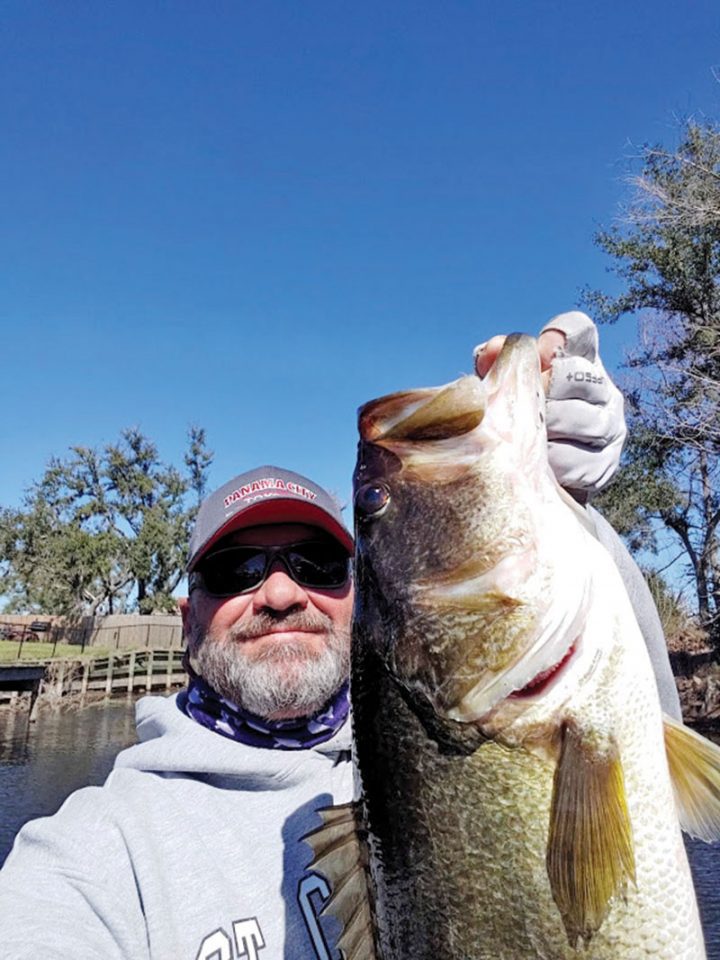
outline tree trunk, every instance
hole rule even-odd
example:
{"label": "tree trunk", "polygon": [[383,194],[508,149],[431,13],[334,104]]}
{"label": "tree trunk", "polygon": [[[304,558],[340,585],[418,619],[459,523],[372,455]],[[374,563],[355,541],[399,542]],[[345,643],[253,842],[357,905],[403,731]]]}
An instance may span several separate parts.
{"label": "tree trunk", "polygon": [[718,606],[717,590],[718,586],[715,560],[716,550],[712,485],[709,474],[707,452],[703,449],[700,453],[699,463],[702,487],[702,513],[703,519],[702,548],[700,558],[700,566],[702,573],[703,601],[699,607],[701,622],[708,631],[717,655],[719,651],[718,644],[717,616]]}

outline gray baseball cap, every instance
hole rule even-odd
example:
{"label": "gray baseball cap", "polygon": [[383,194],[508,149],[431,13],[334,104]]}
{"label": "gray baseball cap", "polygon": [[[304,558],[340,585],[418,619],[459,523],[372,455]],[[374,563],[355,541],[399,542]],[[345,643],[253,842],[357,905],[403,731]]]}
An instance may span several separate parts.
{"label": "gray baseball cap", "polygon": [[282,468],[267,465],[240,474],[210,494],[200,505],[189,547],[188,573],[192,571],[202,556],[224,536],[239,528],[263,524],[286,523],[303,523],[321,528],[336,539],[352,554],[354,547],[353,538],[344,523],[339,506],[333,497],[321,487],[304,476]]}

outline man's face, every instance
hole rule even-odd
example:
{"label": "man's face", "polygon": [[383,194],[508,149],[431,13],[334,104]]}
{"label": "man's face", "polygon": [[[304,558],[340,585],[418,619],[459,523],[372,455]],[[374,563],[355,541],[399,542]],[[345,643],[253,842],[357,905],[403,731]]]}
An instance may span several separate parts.
{"label": "man's face", "polygon": [[[273,719],[312,714],[325,705],[343,683],[349,671],[350,623],[352,607],[352,585],[350,581],[340,588],[323,590],[301,586],[292,579],[282,561],[275,559],[262,585],[250,592],[223,598],[212,597],[202,588],[195,589],[181,606],[186,637],[195,669],[218,693],[257,715]],[[233,545],[278,546],[309,540],[326,539],[328,535],[316,528],[302,524],[279,524],[244,528],[228,535],[213,551]]]}

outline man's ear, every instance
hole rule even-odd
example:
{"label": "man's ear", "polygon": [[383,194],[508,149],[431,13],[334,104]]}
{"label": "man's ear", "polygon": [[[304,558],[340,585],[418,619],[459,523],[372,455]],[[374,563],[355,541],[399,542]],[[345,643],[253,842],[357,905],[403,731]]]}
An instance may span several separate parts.
{"label": "man's ear", "polygon": [[192,635],[194,620],[191,602],[189,597],[180,597],[177,601],[182,619],[183,631],[183,635],[187,645]]}

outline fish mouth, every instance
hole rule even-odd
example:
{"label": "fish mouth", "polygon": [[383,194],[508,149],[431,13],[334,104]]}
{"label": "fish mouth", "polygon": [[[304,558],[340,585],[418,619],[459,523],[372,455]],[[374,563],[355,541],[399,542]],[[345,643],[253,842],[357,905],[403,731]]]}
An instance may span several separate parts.
{"label": "fish mouth", "polygon": [[569,664],[577,650],[578,642],[576,639],[571,645],[565,654],[555,664],[540,672],[522,688],[512,691],[507,698],[516,700],[528,699],[546,692],[549,688]]}
{"label": "fish mouth", "polygon": [[502,406],[506,437],[512,437],[516,423],[523,419],[514,409],[524,407],[524,419],[528,419],[526,410],[531,412],[529,422],[541,422],[544,403],[536,341],[525,334],[510,334],[486,378],[465,376],[441,387],[425,388],[393,393],[364,404],[359,410],[358,425],[361,440],[400,448],[407,456],[416,447],[439,442],[455,440],[473,432],[480,426],[491,406]]}
{"label": "fish mouth", "polygon": [[361,439],[367,442],[398,444],[425,444],[433,441],[453,439],[471,432],[483,421],[487,401],[485,384],[474,376],[465,376],[442,387],[427,388],[391,394],[365,404],[359,411],[359,430]]}

